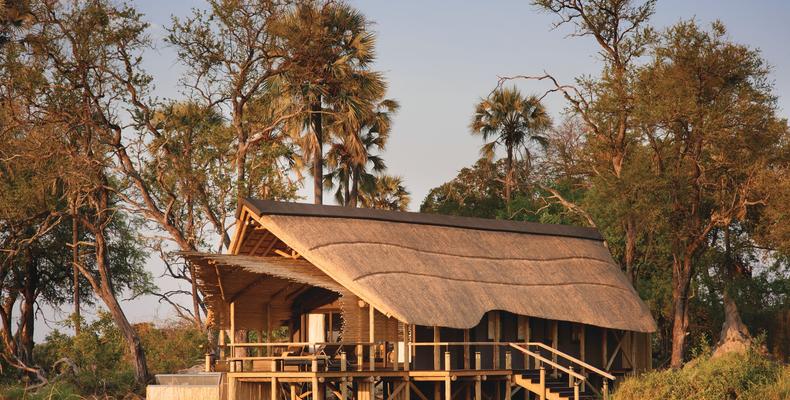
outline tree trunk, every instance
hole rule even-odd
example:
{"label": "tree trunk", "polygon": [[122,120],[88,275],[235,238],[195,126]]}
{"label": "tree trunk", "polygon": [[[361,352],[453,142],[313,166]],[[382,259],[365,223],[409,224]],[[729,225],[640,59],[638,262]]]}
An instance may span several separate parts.
{"label": "tree trunk", "polygon": [[360,172],[358,168],[352,168],[352,182],[350,203],[349,206],[352,207],[357,207],[358,203],[359,195],[359,188]]}
{"label": "tree trunk", "polygon": [[73,299],[74,310],[73,317],[75,335],[79,335],[81,330],[80,302],[79,289],[79,271],[77,264],[79,261],[79,223],[77,216],[76,205],[74,205],[72,209],[72,270],[73,292],[74,290]]}
{"label": "tree trunk", "polygon": [[507,209],[508,218],[510,218],[511,210],[510,206],[511,198],[512,181],[513,171],[513,151],[512,147],[508,146],[507,149],[506,166],[505,189],[506,211]]}
{"label": "tree trunk", "polygon": [[636,249],[637,235],[635,223],[632,217],[628,217],[625,224],[625,250],[624,259],[626,274],[632,285],[635,289],[637,284],[636,273],[634,263],[636,255]]}
{"label": "tree trunk", "polygon": [[34,309],[37,292],[38,282],[38,272],[36,260],[28,250],[25,271],[24,285],[22,291],[23,298],[20,307],[20,324],[18,336],[19,344],[19,358],[25,365],[33,365],[34,329],[34,324],[35,320]]}
{"label": "tree trunk", "polygon": [[99,273],[100,283],[91,277],[89,279],[95,292],[102,299],[109,311],[116,325],[121,332],[125,339],[135,368],[135,379],[138,385],[146,385],[149,379],[149,373],[144,351],[138,335],[131,324],[128,320],[112,290],[112,284],[109,272],[109,266],[106,240],[102,228],[94,230],[97,268]]}
{"label": "tree trunk", "polygon": [[672,348],[670,364],[672,368],[679,368],[682,366],[685,352],[688,324],[688,311],[689,302],[688,295],[691,281],[692,263],[692,256],[687,253],[682,256],[675,256],[673,264],[673,288],[672,292],[673,304]]}
{"label": "tree trunk", "polygon": [[323,204],[323,146],[322,113],[321,96],[311,105],[313,133],[315,135],[316,143],[313,156],[313,171],[312,171],[314,179],[314,204]]}

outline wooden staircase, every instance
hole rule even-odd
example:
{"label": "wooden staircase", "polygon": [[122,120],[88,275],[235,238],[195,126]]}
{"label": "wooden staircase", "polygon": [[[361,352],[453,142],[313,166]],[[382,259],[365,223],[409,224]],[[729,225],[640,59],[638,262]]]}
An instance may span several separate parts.
{"label": "wooden staircase", "polygon": [[[526,359],[531,358],[535,360],[537,369],[530,369],[514,376],[514,383],[537,395],[540,400],[582,400],[602,398],[608,400],[609,394],[608,385],[609,381],[614,381],[615,377],[609,373],[599,369],[576,358],[541,343],[536,342],[523,344],[510,343],[511,347],[516,349],[523,353]],[[567,367],[559,364],[556,357],[553,361],[536,352],[531,351],[528,347],[536,347],[552,354],[568,363]],[[600,392],[590,385],[588,379],[588,373],[594,373],[602,378],[603,386]],[[553,376],[547,374],[544,364],[550,366],[554,372]],[[591,389],[589,393],[586,389]]]}
{"label": "wooden staircase", "polygon": [[524,371],[522,374],[514,376],[514,382],[525,389],[539,396],[541,392],[545,392],[545,400],[590,400],[599,398],[596,394],[589,392],[585,392],[582,385],[577,382],[574,384],[570,384],[568,378],[560,375],[555,378],[550,376],[550,374],[545,374],[543,385],[540,380],[541,370],[535,369]]}

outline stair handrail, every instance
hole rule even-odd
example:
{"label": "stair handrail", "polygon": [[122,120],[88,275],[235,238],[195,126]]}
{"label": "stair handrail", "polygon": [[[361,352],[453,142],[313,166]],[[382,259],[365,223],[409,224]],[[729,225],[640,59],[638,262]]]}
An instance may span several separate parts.
{"label": "stair handrail", "polygon": [[534,358],[551,366],[564,372],[573,377],[582,381],[586,381],[586,377],[572,370],[550,360],[519,345],[515,343],[509,343],[510,346]]}
{"label": "stair handrail", "polygon": [[602,376],[612,381],[613,381],[617,378],[615,376],[574,357],[558,350],[543,343],[537,342],[526,342],[527,346],[537,346],[547,350],[559,356],[568,360]]}

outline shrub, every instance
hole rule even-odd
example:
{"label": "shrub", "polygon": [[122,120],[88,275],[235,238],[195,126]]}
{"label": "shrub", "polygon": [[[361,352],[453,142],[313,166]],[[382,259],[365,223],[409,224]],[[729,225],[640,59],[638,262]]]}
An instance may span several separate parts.
{"label": "shrub", "polygon": [[[788,375],[787,367],[783,367],[778,363],[770,360],[754,349],[742,354],[732,353],[713,359],[707,354],[701,355],[681,369],[650,372],[637,377],[628,378],[619,385],[613,397],[616,400],[657,399],[720,400],[725,399],[782,399],[788,397],[771,397],[775,393],[787,393],[790,383],[786,382]],[[755,397],[755,393],[763,393],[767,395]]]}

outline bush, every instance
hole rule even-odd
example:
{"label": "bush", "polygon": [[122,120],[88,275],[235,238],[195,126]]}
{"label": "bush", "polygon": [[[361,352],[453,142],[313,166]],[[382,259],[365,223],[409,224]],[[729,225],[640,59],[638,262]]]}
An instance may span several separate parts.
{"label": "bush", "polygon": [[[95,398],[124,398],[136,392],[142,392],[144,388],[136,387],[134,379],[134,371],[125,340],[108,313],[100,313],[97,320],[82,327],[80,334],[76,336],[69,336],[57,331],[52,332],[43,343],[37,344],[34,349],[34,356],[37,363],[44,368],[52,383],[31,393],[19,385],[19,377],[8,376],[7,381],[16,383],[0,389],[0,398],[17,399],[70,399],[90,397]],[[150,374],[171,373],[202,363],[206,335],[192,325],[181,323],[171,323],[160,328],[148,323],[134,325],[144,347]]]}
{"label": "bush", "polygon": [[628,378],[619,385],[613,397],[616,400],[657,399],[719,400],[726,399],[786,399],[790,389],[790,373],[787,368],[776,362],[770,360],[756,350],[751,350],[743,354],[732,353],[714,359],[707,354],[701,355],[681,369],[650,372],[637,377]]}

